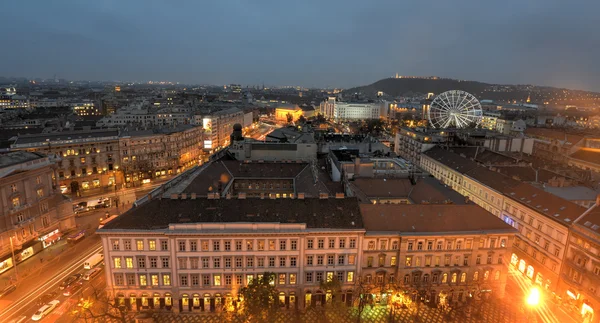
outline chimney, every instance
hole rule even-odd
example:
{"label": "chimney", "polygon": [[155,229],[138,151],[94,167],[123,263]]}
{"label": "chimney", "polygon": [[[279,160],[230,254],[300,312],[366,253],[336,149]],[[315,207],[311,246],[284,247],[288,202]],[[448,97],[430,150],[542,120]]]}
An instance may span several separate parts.
{"label": "chimney", "polygon": [[238,193],[238,199],[246,199],[246,193],[242,192]]}
{"label": "chimney", "polygon": [[303,200],[305,197],[305,193],[298,193],[298,194],[297,198],[301,200]]}
{"label": "chimney", "polygon": [[344,199],[344,193],[336,193],[335,198],[338,199]]}
{"label": "chimney", "polygon": [[182,193],[181,195],[181,199],[183,200],[187,199],[187,194],[186,193]]}
{"label": "chimney", "polygon": [[191,193],[191,199],[194,200],[196,199],[196,193]]}
{"label": "chimney", "polygon": [[177,200],[178,198],[178,194],[174,194],[176,193],[172,194],[171,195],[171,199],[173,200]]}

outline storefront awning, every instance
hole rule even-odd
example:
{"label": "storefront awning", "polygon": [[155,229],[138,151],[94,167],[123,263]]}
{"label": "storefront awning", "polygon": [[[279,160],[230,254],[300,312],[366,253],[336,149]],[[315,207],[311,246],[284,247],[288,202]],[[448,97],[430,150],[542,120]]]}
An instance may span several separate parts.
{"label": "storefront awning", "polygon": [[62,235],[61,231],[50,236],[45,239],[44,241],[46,244],[51,243],[59,239]]}

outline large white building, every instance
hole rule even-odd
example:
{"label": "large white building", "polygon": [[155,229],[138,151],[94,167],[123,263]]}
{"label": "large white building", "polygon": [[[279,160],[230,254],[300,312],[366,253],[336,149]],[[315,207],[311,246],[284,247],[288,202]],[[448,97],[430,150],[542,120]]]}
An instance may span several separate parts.
{"label": "large white building", "polygon": [[320,104],[320,113],[329,118],[336,120],[355,120],[376,119],[387,116],[388,105],[384,102],[344,102],[338,101],[335,97],[331,97]]}
{"label": "large white building", "polygon": [[[323,288],[321,282],[336,280],[341,284],[341,300],[349,305],[361,295],[389,305],[391,296],[410,288],[426,291],[437,302],[439,293],[464,300],[468,291],[486,289],[502,297],[507,274],[507,265],[515,229],[475,205],[420,205],[360,206],[357,199],[345,197],[342,193],[330,194],[325,191],[309,194],[315,185],[305,163],[246,163],[223,158],[193,172],[179,185],[162,195],[141,201],[133,208],[97,231],[101,236],[106,262],[107,293],[116,300],[132,310],[159,308],[179,312],[215,312],[234,309],[240,301],[239,289],[266,272],[274,273],[273,282],[279,293],[278,300],[282,308],[304,308],[323,305],[332,298],[332,291]],[[482,224],[475,230],[471,229],[474,222]],[[372,229],[365,229],[364,221],[368,222]]]}

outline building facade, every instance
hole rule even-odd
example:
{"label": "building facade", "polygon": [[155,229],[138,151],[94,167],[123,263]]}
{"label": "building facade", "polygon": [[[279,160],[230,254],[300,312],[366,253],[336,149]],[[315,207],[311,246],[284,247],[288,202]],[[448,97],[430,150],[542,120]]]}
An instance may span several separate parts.
{"label": "building facade", "polygon": [[54,169],[55,161],[40,154],[21,151],[0,155],[0,253],[0,273],[9,269],[59,240],[63,233],[75,227],[74,216],[70,201],[64,199],[57,189]]}
{"label": "building facade", "polygon": [[102,129],[98,130],[86,130],[26,135],[19,136],[15,143],[11,145],[11,150],[23,150],[61,157],[57,162],[56,177],[63,192],[85,190],[97,188],[103,188],[107,189],[122,185],[123,181],[118,171],[120,166],[119,145],[119,131],[115,129]]}
{"label": "building facade", "polygon": [[203,147],[205,151],[210,152],[218,150],[229,145],[231,132],[234,124],[244,125],[244,112],[238,108],[235,107],[226,109],[207,115],[200,115],[202,123],[201,123],[204,130],[204,138]]}
{"label": "building facade", "polygon": [[333,119],[337,121],[352,120],[357,120],[378,119],[381,117],[387,117],[387,104],[384,102],[341,102],[332,97],[331,97],[326,101],[322,102],[320,106],[320,113],[324,115],[327,118]]}
{"label": "building facade", "polygon": [[600,208],[600,197],[598,197],[595,206],[574,222],[570,229],[567,248],[565,252],[565,260],[561,272],[558,294],[563,300],[574,307],[583,320],[587,320],[587,322],[600,322]]}
{"label": "building facade", "polygon": [[147,179],[176,174],[199,163],[201,157],[202,139],[203,131],[202,127],[186,126],[181,126],[174,129],[130,131],[122,134],[119,140],[119,153],[121,157],[121,165],[126,185],[131,185],[142,182]]}
{"label": "building facade", "polygon": [[550,291],[556,291],[566,246],[569,226],[587,209],[527,184],[522,183],[478,165],[472,161],[446,150],[435,148],[424,154],[421,160],[421,167],[438,179],[518,230],[510,260],[511,265],[530,281],[541,286]]}
{"label": "building facade", "polygon": [[[278,301],[283,308],[303,308],[322,305],[332,298],[332,291],[323,290],[321,283],[336,279],[340,282],[344,301],[351,302],[353,296],[349,293],[357,278],[361,261],[359,252],[364,232],[362,228],[358,205],[355,199],[314,199],[298,200],[246,199],[240,195],[239,199],[195,199],[194,195],[188,200],[183,194],[180,199],[155,200],[126,213],[98,231],[101,236],[106,260],[107,290],[111,296],[133,310],[148,308],[164,308],[177,312],[215,312],[234,309],[240,300],[239,290],[266,272],[274,273],[273,282],[279,292]],[[299,213],[291,208],[295,204],[321,208],[338,219],[325,226],[325,219],[305,221],[314,214]],[[208,217],[205,222],[188,211],[200,204]],[[175,219],[179,216],[172,212],[164,213],[165,207],[171,210],[179,209],[192,219],[181,222]],[[207,220],[218,214],[224,222],[217,223]],[[248,221],[233,220],[243,214]],[[153,223],[151,228],[138,221],[143,218],[146,223]],[[256,212],[263,212],[258,219]],[[278,218],[283,222],[272,222]]]}

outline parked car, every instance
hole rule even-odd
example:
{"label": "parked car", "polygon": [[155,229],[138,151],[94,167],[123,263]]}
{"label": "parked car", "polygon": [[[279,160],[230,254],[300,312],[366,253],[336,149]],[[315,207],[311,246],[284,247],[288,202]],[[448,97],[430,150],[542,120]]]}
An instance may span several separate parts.
{"label": "parked car", "polygon": [[42,319],[54,310],[60,302],[59,300],[54,300],[41,307],[31,318],[31,320],[36,321],[38,321]]}
{"label": "parked car", "polygon": [[97,267],[88,271],[84,274],[82,279],[85,280],[89,281],[90,280],[100,273],[100,272],[102,269],[98,267]]}
{"label": "parked car", "polygon": [[0,291],[0,298],[1,298],[11,293],[16,290],[16,285],[9,285]]}
{"label": "parked car", "polygon": [[56,298],[56,297],[58,293],[56,292],[51,292],[47,293],[38,298],[37,302],[36,300],[36,305],[39,306],[41,306]]}
{"label": "parked car", "polygon": [[81,274],[76,274],[72,275],[67,278],[61,283],[60,288],[62,290],[70,286],[79,280],[81,276]]}
{"label": "parked car", "polygon": [[81,290],[82,286],[82,283],[80,282],[78,283],[72,284],[72,285],[64,289],[63,295],[65,296],[69,296],[73,295],[77,293]]}

